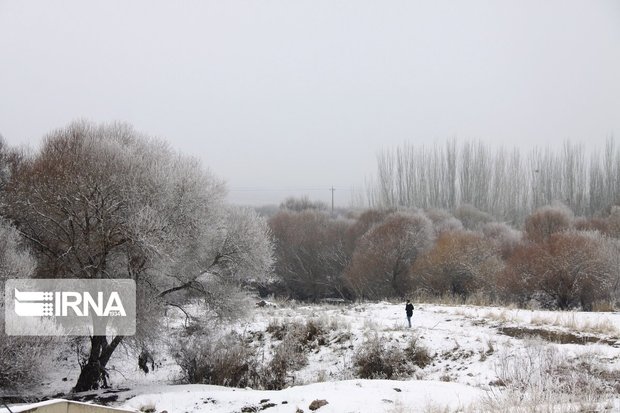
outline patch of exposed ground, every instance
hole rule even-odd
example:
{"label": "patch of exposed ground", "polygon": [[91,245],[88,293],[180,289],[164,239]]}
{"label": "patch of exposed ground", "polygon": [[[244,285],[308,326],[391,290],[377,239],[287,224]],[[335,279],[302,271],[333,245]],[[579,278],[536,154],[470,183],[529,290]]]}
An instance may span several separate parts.
{"label": "patch of exposed ground", "polygon": [[502,334],[516,338],[526,338],[537,337],[553,343],[566,344],[578,344],[582,345],[589,344],[606,344],[615,347],[620,347],[620,342],[614,338],[606,338],[598,336],[577,334],[571,332],[551,330],[540,328],[516,327],[501,327],[497,330]]}

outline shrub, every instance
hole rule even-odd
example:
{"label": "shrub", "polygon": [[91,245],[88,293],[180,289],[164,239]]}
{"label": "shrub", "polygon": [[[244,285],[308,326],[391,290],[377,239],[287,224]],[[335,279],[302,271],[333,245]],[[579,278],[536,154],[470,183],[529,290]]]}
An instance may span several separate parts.
{"label": "shrub", "polygon": [[[0,397],[5,392],[19,395],[26,394],[31,387],[37,384],[46,368],[52,364],[54,339],[46,336],[38,337],[4,336],[0,338]],[[3,313],[2,305],[0,309]],[[1,324],[0,329],[4,329]],[[0,335],[5,334],[0,331]]]}
{"label": "shrub", "polygon": [[419,337],[415,336],[409,341],[408,346],[404,349],[404,353],[407,359],[420,368],[424,368],[432,362],[432,357],[429,352],[427,348],[421,344]]}
{"label": "shrub", "polygon": [[284,388],[294,380],[293,372],[299,370],[307,364],[307,351],[326,343],[327,325],[323,319],[308,319],[305,323],[295,322],[286,324],[273,321],[266,327],[266,332],[272,335],[272,339],[281,341],[274,347],[272,356],[267,362],[259,361],[255,351],[251,346],[251,337],[245,340],[236,333],[231,333],[219,339],[214,339],[215,334],[208,329],[202,327],[189,336],[185,335],[180,336],[175,357],[176,362],[181,368],[184,382],[221,385],[235,387],[256,387],[271,390],[278,390]]}
{"label": "shrub", "polygon": [[276,340],[282,340],[284,337],[286,333],[287,329],[287,325],[282,323],[276,322],[275,320],[271,320],[269,324],[266,329],[266,332],[272,335],[272,338]]}
{"label": "shrub", "polygon": [[[45,336],[39,337],[5,336],[4,320],[4,294],[0,294],[0,396],[5,392],[15,394],[21,393],[25,394],[31,385],[36,384],[47,366],[51,364],[50,359],[58,340]],[[37,263],[27,250],[16,229],[0,216],[0,290],[4,290],[4,280],[12,278],[26,278],[31,276]]]}
{"label": "shrub", "polygon": [[275,348],[272,358],[269,363],[265,365],[260,374],[261,386],[268,390],[278,390],[286,387],[292,377],[291,373],[301,368],[307,364],[307,357],[302,346],[296,338],[292,334],[288,334]]}
{"label": "shrub", "polygon": [[596,233],[573,231],[566,231],[550,234],[542,244],[527,244],[517,247],[507,262],[505,270],[497,283],[506,294],[522,305],[537,294],[545,301],[562,310],[580,307],[585,310],[592,310],[594,301],[610,299],[610,292],[613,288],[614,256],[607,251],[608,240]]}
{"label": "shrub", "polygon": [[294,341],[300,345],[302,349],[311,349],[326,344],[326,336],[329,330],[336,326],[327,326],[323,320],[316,318],[311,318],[304,323],[294,322],[286,324],[271,321],[266,330],[276,340],[290,340]]}
{"label": "shrub", "polygon": [[392,346],[388,347],[384,345],[377,335],[363,343],[353,358],[353,364],[356,369],[356,373],[358,377],[366,379],[388,379],[405,376],[411,373],[413,369],[412,365],[408,362],[408,358],[405,352],[397,346]]}
{"label": "shrub", "polygon": [[254,350],[244,344],[242,339],[237,333],[231,333],[215,341],[203,336],[197,336],[179,342],[180,347],[174,356],[176,362],[181,368],[183,376],[182,380],[187,383],[198,383],[219,385],[235,387],[246,387],[255,383],[257,376],[257,364]]}

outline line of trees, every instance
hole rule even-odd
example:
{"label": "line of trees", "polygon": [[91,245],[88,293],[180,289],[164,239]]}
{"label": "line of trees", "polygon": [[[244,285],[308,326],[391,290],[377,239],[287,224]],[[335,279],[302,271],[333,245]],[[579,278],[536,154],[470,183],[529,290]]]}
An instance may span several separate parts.
{"label": "line of trees", "polygon": [[303,300],[317,300],[328,298],[365,299],[403,298],[417,294],[441,296],[448,295],[466,299],[473,295],[483,295],[490,299],[524,306],[534,302],[543,307],[565,309],[573,308],[592,309],[596,302],[608,303],[617,301],[620,279],[620,207],[612,206],[607,213],[596,218],[576,218],[567,206],[560,204],[539,208],[526,217],[522,230],[516,229],[471,206],[462,206],[450,213],[443,210],[369,210],[344,217],[334,217],[319,209],[291,210],[283,208],[269,220],[269,224],[275,237],[277,282],[273,283],[270,291]]}
{"label": "line of trees", "polygon": [[377,160],[377,174],[368,186],[366,193],[369,205],[374,208],[434,208],[452,210],[461,205],[471,205],[500,219],[515,224],[521,224],[526,216],[535,209],[559,201],[565,204],[576,214],[582,216],[593,216],[604,212],[606,208],[620,201],[620,149],[610,137],[602,150],[586,152],[583,146],[567,142],[558,150],[535,148],[525,154],[517,149],[492,148],[480,142],[465,142],[458,144],[454,139],[443,144],[429,147],[406,144],[379,152]]}

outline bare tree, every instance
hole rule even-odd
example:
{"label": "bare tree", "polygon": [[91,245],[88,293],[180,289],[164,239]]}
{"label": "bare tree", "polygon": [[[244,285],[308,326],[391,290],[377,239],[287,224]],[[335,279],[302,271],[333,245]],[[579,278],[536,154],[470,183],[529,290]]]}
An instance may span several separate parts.
{"label": "bare tree", "polygon": [[417,286],[437,295],[447,294],[453,296],[466,297],[475,292],[483,291],[489,294],[494,294],[495,286],[495,275],[502,269],[502,263],[495,246],[480,233],[469,231],[453,231],[440,234],[434,246],[413,265],[411,270]]}
{"label": "bare tree", "polygon": [[575,232],[555,233],[540,251],[543,255],[542,259],[544,264],[543,270],[540,274],[539,285],[541,290],[553,298],[560,309],[565,309],[578,305],[585,310],[591,310],[593,302],[598,299],[607,298],[612,286],[611,274],[612,272],[611,263],[608,256],[602,253],[606,250],[603,239],[596,233]]}
{"label": "bare tree", "polygon": [[534,242],[542,242],[549,238],[554,233],[570,229],[572,226],[573,216],[571,211],[564,205],[559,204],[554,206],[548,206],[540,208],[527,217],[525,222],[524,229],[527,238]]}
{"label": "bare tree", "polygon": [[521,224],[524,218],[534,209],[557,202],[562,202],[579,215],[592,216],[620,201],[620,148],[616,148],[613,138],[609,138],[602,154],[593,150],[588,157],[585,147],[567,142],[558,150],[537,147],[525,154],[516,149],[508,150],[501,148],[493,150],[479,142],[464,142],[457,146],[453,139],[443,147],[436,145],[431,148],[406,144],[379,152],[377,159],[377,172],[367,189],[369,203],[372,207],[387,208],[401,207],[432,208],[453,210],[463,204],[469,204],[498,218],[516,224]]}
{"label": "bare tree", "polygon": [[276,240],[276,257],[275,272],[284,285],[288,294],[293,298],[315,300],[336,295],[341,297],[345,295],[343,288],[341,277],[342,272],[349,260],[345,246],[348,223],[342,220],[330,218],[328,214],[314,210],[306,210],[299,212],[284,211],[280,212],[268,222]]}
{"label": "bare tree", "polygon": [[434,234],[431,222],[424,214],[397,212],[390,215],[382,222],[371,228],[360,240],[354,253],[350,264],[345,273],[345,279],[358,297],[375,299],[396,296],[402,296],[410,291],[411,285],[409,269],[421,253],[432,245]]}
{"label": "bare tree", "polygon": [[597,232],[590,232],[569,230],[553,233],[540,243],[525,243],[517,247],[507,261],[506,270],[502,276],[500,284],[506,293],[521,303],[535,297],[545,305],[545,301],[561,309],[580,307],[585,310],[590,310],[594,301],[609,298],[617,278],[617,271],[614,267],[617,262],[612,244]]}

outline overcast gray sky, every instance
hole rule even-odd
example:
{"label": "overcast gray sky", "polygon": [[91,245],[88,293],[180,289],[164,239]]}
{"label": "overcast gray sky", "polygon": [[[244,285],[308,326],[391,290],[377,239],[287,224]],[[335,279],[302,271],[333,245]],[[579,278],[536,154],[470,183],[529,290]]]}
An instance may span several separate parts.
{"label": "overcast gray sky", "polygon": [[336,204],[347,205],[350,187],[359,186],[375,171],[375,156],[378,150],[406,142],[430,144],[454,137],[522,147],[554,145],[566,140],[600,146],[608,136],[620,134],[620,1],[519,0],[507,1],[322,0],[106,1],[34,1],[0,0],[0,132],[10,144],[37,144],[45,133],[81,117],[99,122],[121,120],[133,124],[139,131],[167,139],[175,148],[199,157],[216,173],[227,180],[232,202],[256,204],[277,203],[290,193],[328,200],[332,183],[336,188]]}

